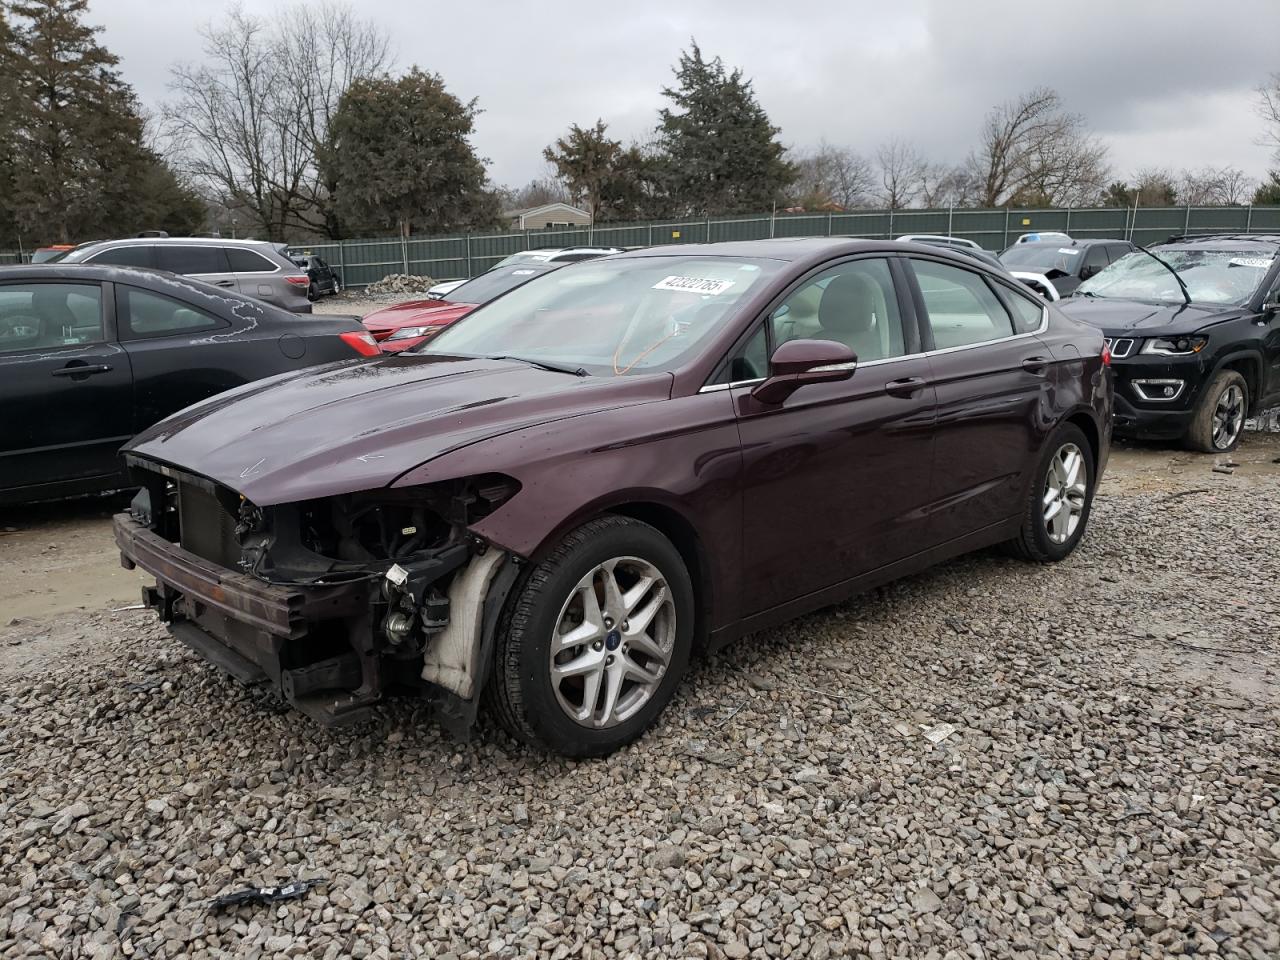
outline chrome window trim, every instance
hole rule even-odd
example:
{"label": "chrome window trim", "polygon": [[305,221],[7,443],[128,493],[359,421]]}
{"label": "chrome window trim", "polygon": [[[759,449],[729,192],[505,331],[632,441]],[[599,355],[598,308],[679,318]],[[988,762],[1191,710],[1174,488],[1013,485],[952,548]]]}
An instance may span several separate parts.
{"label": "chrome window trim", "polygon": [[[854,361],[848,364],[839,364],[825,365],[813,369],[826,371],[852,368],[856,371],[868,367],[872,367],[926,357],[926,353],[920,352],[895,357],[883,358],[867,361]],[[762,377],[746,380],[706,385],[698,390],[698,394],[717,392],[762,383],[766,378]]]}

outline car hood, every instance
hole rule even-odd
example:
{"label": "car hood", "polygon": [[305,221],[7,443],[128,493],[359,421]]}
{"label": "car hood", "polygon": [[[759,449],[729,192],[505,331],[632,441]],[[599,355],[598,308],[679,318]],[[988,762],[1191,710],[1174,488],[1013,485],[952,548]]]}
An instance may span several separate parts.
{"label": "car hood", "polygon": [[408,354],[313,368],[250,384],[183,410],[137,436],[124,450],[214,480],[265,506],[387,486],[403,473],[452,450],[532,425],[670,397],[671,374],[602,378],[547,371],[516,361],[454,358]]}
{"label": "car hood", "polygon": [[435,300],[420,300],[402,303],[371,313],[364,318],[364,324],[371,332],[397,329],[405,326],[432,325],[446,325],[475,309],[476,305],[472,304]]}
{"label": "car hood", "polygon": [[1221,305],[1155,303],[1148,301],[1072,296],[1055,305],[1068,316],[1096,327],[1109,334],[1122,334],[1128,332],[1159,334],[1179,334],[1195,332],[1208,324],[1217,322],[1237,313],[1237,307],[1225,308]]}

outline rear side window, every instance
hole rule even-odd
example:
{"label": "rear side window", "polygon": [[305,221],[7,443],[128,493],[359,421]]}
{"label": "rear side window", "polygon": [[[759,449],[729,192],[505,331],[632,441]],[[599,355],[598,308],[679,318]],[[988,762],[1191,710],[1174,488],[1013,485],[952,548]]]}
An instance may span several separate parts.
{"label": "rear side window", "polygon": [[113,265],[148,268],[154,266],[154,259],[152,255],[153,248],[148,245],[129,245],[106,250],[88,258],[83,262],[99,265]]}
{"label": "rear side window", "polygon": [[935,349],[945,349],[976,344],[1012,336],[1014,332],[1013,319],[982,276],[957,267],[923,260],[912,260],[911,264],[921,291],[933,337]]}
{"label": "rear side window", "polygon": [[156,265],[160,269],[186,275],[215,274],[226,273],[230,270],[225,253],[222,248],[211,246],[178,246],[158,245],[156,249]]}
{"label": "rear side window", "polygon": [[1006,290],[1005,298],[1012,308],[1013,319],[1016,332],[1021,334],[1036,332],[1040,327],[1044,318],[1044,309],[1043,305],[1019,294]]}
{"label": "rear side window", "polygon": [[225,248],[225,253],[230,265],[231,271],[238,273],[262,273],[273,272],[277,271],[277,265],[259,254],[253,251],[237,247]]}
{"label": "rear side window", "polygon": [[119,304],[120,333],[122,339],[142,339],[192,333],[228,326],[225,321],[179,300],[138,288],[120,285],[116,288],[120,291]]}
{"label": "rear side window", "polygon": [[47,349],[103,342],[104,334],[101,305],[101,288],[99,284],[63,283],[16,283],[0,285],[0,354],[36,349]]}

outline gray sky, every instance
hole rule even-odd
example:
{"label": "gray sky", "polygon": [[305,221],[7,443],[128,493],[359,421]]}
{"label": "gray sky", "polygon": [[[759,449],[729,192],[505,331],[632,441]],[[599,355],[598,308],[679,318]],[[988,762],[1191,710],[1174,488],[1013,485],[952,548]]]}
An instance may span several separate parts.
{"label": "gray sky", "polygon": [[[1276,0],[1240,0],[1212,5],[1201,0],[1074,0],[1049,4],[971,0],[848,2],[733,0],[648,0],[634,4],[512,0],[359,0],[358,10],[393,33],[399,67],[415,64],[441,74],[455,95],[478,98],[482,110],[474,141],[496,182],[517,185],[543,173],[541,149],[572,123],[588,124],[601,116],[620,140],[645,137],[654,124],[673,62],[692,35],[708,54],[744,68],[786,144],[804,146],[823,139],[870,153],[892,135],[912,140],[931,160],[958,161],[969,150],[991,105],[1037,85],[1051,85],[1110,144],[1113,172],[1124,177],[1145,166],[1188,167],[1235,165],[1260,178],[1268,167],[1268,151],[1254,143],[1261,130],[1251,90],[1279,65],[1280,5]],[[201,57],[200,26],[228,9],[226,0],[185,3],[174,0],[92,0],[89,14],[147,106],[165,99],[169,66]],[[245,7],[268,15],[282,3],[254,0]]]}

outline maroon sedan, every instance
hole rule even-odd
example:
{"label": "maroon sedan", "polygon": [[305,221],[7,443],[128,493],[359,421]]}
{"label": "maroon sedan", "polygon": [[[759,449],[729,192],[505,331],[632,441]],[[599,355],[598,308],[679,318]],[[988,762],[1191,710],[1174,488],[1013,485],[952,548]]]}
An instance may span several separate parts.
{"label": "maroon sedan", "polygon": [[268,682],[297,707],[328,724],[360,718],[393,686],[428,697],[449,726],[468,726],[484,694],[502,724],[523,740],[576,756],[604,754],[642,734],[670,699],[691,656],[968,551],[1003,542],[1031,561],[1060,561],[1083,536],[1110,444],[1112,391],[1102,334],[1061,315],[1004,274],[940,248],[889,242],[814,239],[670,247],[635,252],[544,275],[471,313],[416,351],[303,371],[233,391],[179,413],[134,440],[127,455],[143,491],[114,527],[125,560],[156,575],[145,596],[178,638],[245,682]]}
{"label": "maroon sedan", "polygon": [[491,301],[541,274],[563,267],[565,263],[537,263],[498,267],[461,285],[439,298],[410,301],[393,305],[365,316],[362,322],[385,353],[397,353],[421,344],[479,306]]}

